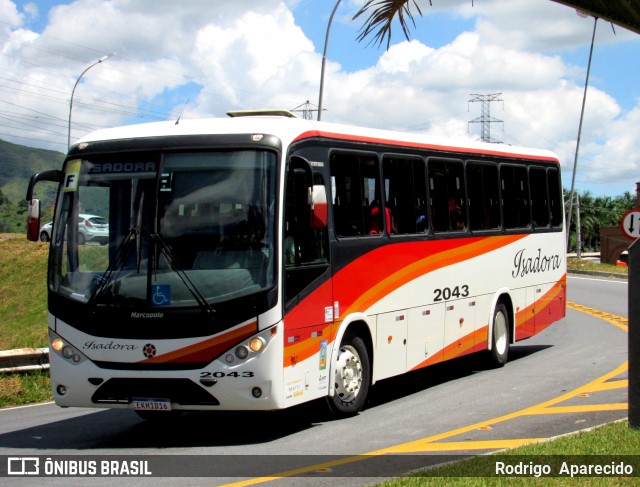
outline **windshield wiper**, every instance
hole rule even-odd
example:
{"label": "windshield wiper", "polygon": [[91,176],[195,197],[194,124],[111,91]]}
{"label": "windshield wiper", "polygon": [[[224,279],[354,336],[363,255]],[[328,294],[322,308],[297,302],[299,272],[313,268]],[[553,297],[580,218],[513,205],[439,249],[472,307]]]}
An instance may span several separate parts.
{"label": "windshield wiper", "polygon": [[166,259],[171,269],[180,279],[192,295],[202,310],[212,319],[215,311],[198,289],[189,278],[184,270],[175,257],[171,249],[157,232],[150,234],[150,238],[155,242]]}
{"label": "windshield wiper", "polygon": [[131,253],[131,248],[127,245],[138,232],[135,228],[130,228],[129,230],[114,252],[114,258],[110,263],[106,270],[102,275],[96,274],[93,279],[96,283],[94,288],[93,281],[90,287],[90,295],[88,301],[88,305],[95,305],[99,296],[103,293],[109,283],[111,282],[114,272],[119,271]]}

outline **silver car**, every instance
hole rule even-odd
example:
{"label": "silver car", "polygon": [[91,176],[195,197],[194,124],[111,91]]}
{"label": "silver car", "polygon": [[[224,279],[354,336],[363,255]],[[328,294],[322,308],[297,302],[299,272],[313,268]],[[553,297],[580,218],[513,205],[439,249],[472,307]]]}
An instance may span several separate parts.
{"label": "silver car", "polygon": [[44,242],[48,242],[51,240],[52,228],[52,222],[49,222],[41,226],[39,235],[40,241]]}
{"label": "silver car", "polygon": [[108,243],[109,233],[109,226],[107,220],[103,217],[95,215],[85,214],[78,214],[79,226],[78,243],[82,245],[91,242],[96,242],[100,244],[104,244]]}
{"label": "silver car", "polygon": [[[92,241],[100,244],[107,244],[109,235],[109,226],[107,221],[104,217],[88,214],[79,214],[78,217],[79,224],[78,243],[82,245]],[[52,223],[50,222],[43,225],[40,229],[40,241],[47,242],[51,240],[52,230]]]}

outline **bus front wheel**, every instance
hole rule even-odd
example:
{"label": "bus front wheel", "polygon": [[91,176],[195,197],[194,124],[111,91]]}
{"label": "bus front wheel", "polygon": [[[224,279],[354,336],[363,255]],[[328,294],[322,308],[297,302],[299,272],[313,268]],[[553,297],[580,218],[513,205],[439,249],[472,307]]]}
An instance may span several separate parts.
{"label": "bus front wheel", "polygon": [[493,366],[497,367],[501,367],[507,362],[510,348],[509,317],[506,306],[501,302],[497,304],[493,317],[492,336],[491,361]]}
{"label": "bus front wheel", "polygon": [[365,343],[359,336],[346,336],[340,348],[335,370],[334,380],[335,390],[334,395],[327,398],[330,409],[339,416],[351,416],[357,414],[364,405],[368,393],[371,372],[368,352]]}

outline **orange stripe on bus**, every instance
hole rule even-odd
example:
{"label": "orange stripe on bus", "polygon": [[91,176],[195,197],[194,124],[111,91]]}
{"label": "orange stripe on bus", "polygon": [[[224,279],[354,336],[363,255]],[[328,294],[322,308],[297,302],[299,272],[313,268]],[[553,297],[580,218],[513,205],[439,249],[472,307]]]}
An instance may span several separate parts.
{"label": "orange stripe on bus", "polygon": [[138,362],[146,364],[152,363],[187,362],[197,362],[216,359],[215,358],[233,345],[257,332],[257,322],[253,322],[230,331],[210,338],[201,342]]}
{"label": "orange stripe on bus", "polygon": [[[530,305],[516,313],[516,341],[533,336],[550,324],[547,320],[541,324],[535,325],[535,318],[542,313],[549,312],[549,308],[553,305],[555,301],[560,299],[564,301],[566,298],[565,294],[566,290],[566,273],[545,295],[535,301]],[[565,315],[560,316],[554,316],[553,321],[562,318]],[[530,334],[527,330],[531,330]]]}
{"label": "orange stripe on bus", "polygon": [[[292,356],[296,356],[296,361],[302,361],[318,353],[320,341],[325,340],[329,343],[333,342],[333,337],[330,336],[331,332],[331,324],[327,325],[321,330],[322,334],[317,336],[309,336],[293,343],[287,343],[287,338],[285,335],[285,341],[284,364],[285,367],[293,365]],[[301,329],[293,331],[290,336],[300,333],[301,334],[305,333],[305,329]],[[306,331],[307,335],[310,335],[311,331]],[[314,331],[318,327],[312,327]]]}
{"label": "orange stripe on bus", "polygon": [[522,235],[489,237],[450,249],[444,252],[434,254],[410,264],[385,278],[365,292],[350,305],[344,314],[365,310],[384,297],[409,282],[421,276],[434,271],[492,251],[510,244],[525,237]]}

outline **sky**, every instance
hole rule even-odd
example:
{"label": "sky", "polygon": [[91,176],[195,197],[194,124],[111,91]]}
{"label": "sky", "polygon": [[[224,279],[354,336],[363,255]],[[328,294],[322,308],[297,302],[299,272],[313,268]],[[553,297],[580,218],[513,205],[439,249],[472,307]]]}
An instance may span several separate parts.
{"label": "sky", "polygon": [[[81,72],[104,56],[110,57],[84,72],[73,97],[71,142],[99,128],[178,118],[224,117],[228,110],[267,108],[304,109],[318,106],[321,67],[326,31],[335,0],[109,0],[0,0],[0,140],[64,152],[67,147],[70,94]],[[553,150],[561,159],[565,188],[571,185],[579,124],[594,18],[577,15],[575,10],[548,0],[431,0],[416,0],[422,15],[413,7],[415,24],[406,40],[398,23],[393,25],[390,46],[376,44],[372,37],[357,41],[364,18],[352,19],[365,0],[341,0],[331,25],[326,60],[322,120],[332,122],[472,140],[480,139],[480,123],[469,123],[481,116],[481,103],[470,101],[473,95],[496,95],[490,106],[490,138],[503,143]],[[599,196],[618,196],[627,191],[634,193],[640,178],[640,35],[598,20],[575,181],[576,190]]]}

